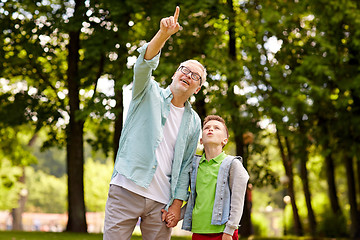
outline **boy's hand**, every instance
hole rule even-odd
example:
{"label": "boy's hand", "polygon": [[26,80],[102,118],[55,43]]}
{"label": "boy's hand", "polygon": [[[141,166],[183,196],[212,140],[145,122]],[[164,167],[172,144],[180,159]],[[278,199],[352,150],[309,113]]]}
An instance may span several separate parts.
{"label": "boy's hand", "polygon": [[[181,215],[181,208],[183,201],[178,199],[175,199],[170,207],[169,207],[167,215],[169,215],[169,223],[168,221],[167,223],[167,227],[175,227],[180,219]],[[170,219],[171,219],[173,220],[170,221]]]}
{"label": "boy's hand", "polygon": [[170,36],[179,31],[180,27],[178,20],[180,9],[177,5],[174,15],[166,18],[161,19],[160,24],[160,31],[169,36]]}
{"label": "boy's hand", "polygon": [[165,209],[160,210],[162,211],[162,221],[165,221],[167,224],[171,222],[175,219],[175,214],[167,212]]}
{"label": "boy's hand", "polygon": [[170,213],[163,209],[161,210],[162,212],[162,221],[165,221],[168,227],[172,227],[174,225],[175,227],[177,223],[173,222],[175,219],[175,215],[174,213]]}
{"label": "boy's hand", "polygon": [[232,236],[226,233],[223,233],[222,238],[222,240],[232,240]]}

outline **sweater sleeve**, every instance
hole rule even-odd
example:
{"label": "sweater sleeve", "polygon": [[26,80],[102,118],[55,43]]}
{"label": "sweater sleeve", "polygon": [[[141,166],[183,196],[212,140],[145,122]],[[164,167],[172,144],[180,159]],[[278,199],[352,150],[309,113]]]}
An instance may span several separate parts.
{"label": "sweater sleeve", "polygon": [[246,170],[243,166],[241,162],[237,160],[234,160],[231,165],[230,169],[229,180],[229,185],[231,192],[230,215],[225,227],[224,232],[228,234],[233,235],[234,231],[239,227],[239,223],[243,213],[244,203],[247,184],[248,180],[249,180],[249,176]]}

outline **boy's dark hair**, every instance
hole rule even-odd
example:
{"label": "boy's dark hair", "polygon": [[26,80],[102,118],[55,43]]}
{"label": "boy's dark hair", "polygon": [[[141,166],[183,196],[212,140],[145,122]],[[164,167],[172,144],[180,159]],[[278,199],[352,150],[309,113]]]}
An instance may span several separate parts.
{"label": "boy's dark hair", "polygon": [[221,117],[217,115],[210,115],[206,116],[203,122],[203,126],[205,126],[206,123],[212,120],[215,120],[220,122],[224,125],[226,132],[227,138],[229,138],[228,128],[227,127],[224,119]]}

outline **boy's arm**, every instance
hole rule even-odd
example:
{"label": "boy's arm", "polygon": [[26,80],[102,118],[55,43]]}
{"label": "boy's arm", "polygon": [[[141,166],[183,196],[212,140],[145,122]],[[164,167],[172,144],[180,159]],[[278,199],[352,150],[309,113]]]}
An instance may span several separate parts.
{"label": "boy's arm", "polygon": [[231,165],[230,169],[229,184],[231,191],[231,199],[230,212],[229,219],[223,232],[232,235],[239,225],[240,220],[243,212],[245,193],[249,176],[247,172],[240,161],[234,160]]}

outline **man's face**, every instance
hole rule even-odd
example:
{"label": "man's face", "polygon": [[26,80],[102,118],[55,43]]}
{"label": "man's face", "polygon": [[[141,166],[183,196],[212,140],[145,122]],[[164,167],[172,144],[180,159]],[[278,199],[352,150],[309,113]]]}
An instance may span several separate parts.
{"label": "man's face", "polygon": [[209,120],[203,127],[202,133],[202,137],[199,141],[205,146],[206,144],[217,145],[221,144],[221,146],[227,145],[226,144],[228,140],[226,130],[224,125],[220,122],[216,120]]}
{"label": "man's face", "polygon": [[184,62],[174,74],[172,78],[173,80],[171,85],[176,92],[180,92],[190,96],[195,93],[196,94],[201,88],[201,79],[197,80],[195,80],[198,76],[202,76],[203,72],[201,67],[197,64],[194,63]]}

